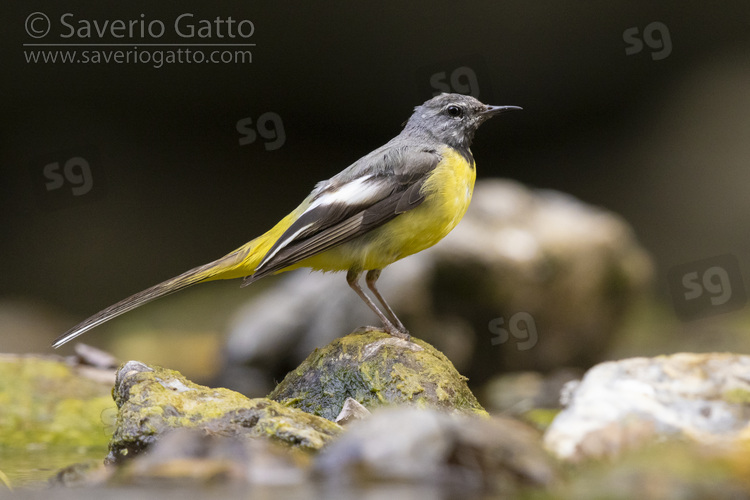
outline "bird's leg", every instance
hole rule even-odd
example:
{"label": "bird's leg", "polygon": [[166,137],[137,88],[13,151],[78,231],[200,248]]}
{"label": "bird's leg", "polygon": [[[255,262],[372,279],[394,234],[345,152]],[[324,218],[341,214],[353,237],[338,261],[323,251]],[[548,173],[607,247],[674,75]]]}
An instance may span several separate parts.
{"label": "bird's leg", "polygon": [[368,287],[373,293],[378,300],[385,309],[386,312],[400,332],[404,334],[408,337],[408,331],[403,324],[398,318],[395,313],[382,296],[376,286],[376,281],[379,279],[382,269],[376,269],[374,270],[370,270],[366,275],[366,282]]}
{"label": "bird's leg", "polygon": [[[348,284],[357,294],[371,309],[381,320],[387,333],[408,340],[409,334],[399,330],[392,322],[364,292],[358,282],[361,272],[357,272],[353,270],[348,270],[346,278]],[[369,272],[368,274],[368,287],[369,285]]]}

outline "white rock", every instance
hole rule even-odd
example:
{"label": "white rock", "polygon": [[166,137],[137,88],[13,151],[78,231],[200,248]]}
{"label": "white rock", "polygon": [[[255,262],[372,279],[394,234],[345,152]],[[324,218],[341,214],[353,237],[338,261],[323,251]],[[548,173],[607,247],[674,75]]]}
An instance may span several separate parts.
{"label": "white rock", "polygon": [[617,454],[632,445],[668,436],[685,436],[700,442],[713,444],[730,443],[747,431],[749,414],[743,401],[750,396],[750,356],[719,353],[699,354],[682,353],[654,358],[635,358],[601,363],[588,371],[581,382],[574,386],[566,393],[567,407],[555,419],[545,434],[544,441],[546,448],[561,458],[571,460]]}

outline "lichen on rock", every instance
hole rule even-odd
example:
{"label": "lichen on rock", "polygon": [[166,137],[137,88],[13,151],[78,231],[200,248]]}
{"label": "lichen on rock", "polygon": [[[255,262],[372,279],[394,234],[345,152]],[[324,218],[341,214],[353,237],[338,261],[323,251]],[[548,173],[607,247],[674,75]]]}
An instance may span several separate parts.
{"label": "lichen on rock", "polygon": [[113,394],[119,411],[115,431],[109,446],[108,462],[118,462],[125,458],[141,452],[157,441],[165,434],[178,428],[197,429],[211,435],[246,438],[266,438],[304,450],[317,450],[341,431],[341,427],[334,423],[264,398],[250,399],[236,392],[221,388],[211,388],[192,383],[178,372],[158,367],[150,367],[138,362],[131,361],[119,368]]}
{"label": "lichen on rock", "polygon": [[467,379],[459,374],[447,357],[426,342],[412,337],[409,342],[372,328],[362,328],[315,351],[296,369],[289,373],[268,397],[273,400],[334,421],[342,409],[347,398],[352,398],[369,409],[383,406],[404,405],[470,414],[487,415],[466,384]]}

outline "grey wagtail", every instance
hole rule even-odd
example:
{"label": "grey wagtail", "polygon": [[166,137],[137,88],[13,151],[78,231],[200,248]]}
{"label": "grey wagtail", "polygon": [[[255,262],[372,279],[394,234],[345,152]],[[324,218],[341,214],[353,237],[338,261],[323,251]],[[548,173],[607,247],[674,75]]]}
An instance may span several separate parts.
{"label": "grey wagtail", "polygon": [[[197,283],[221,279],[243,278],[242,287],[264,277],[303,267],[319,271],[346,271],[347,283],[381,320],[386,331],[394,336],[409,339],[408,331],[378,291],[376,283],[383,269],[398,260],[431,247],[447,235],[461,220],[471,201],[476,174],[475,163],[470,148],[475,131],[487,119],[502,112],[521,108],[514,106],[489,106],[470,96],[443,93],[416,107],[400,134],[381,147],[361,158],[330,179],[319,182],[299,206],[267,232],[223,257],[133,295],[101,311],[72,328],[55,340],[52,347],[58,347],[102,323],[153,300]],[[358,281],[364,271],[366,284],[380,304],[382,309],[363,291]]]}

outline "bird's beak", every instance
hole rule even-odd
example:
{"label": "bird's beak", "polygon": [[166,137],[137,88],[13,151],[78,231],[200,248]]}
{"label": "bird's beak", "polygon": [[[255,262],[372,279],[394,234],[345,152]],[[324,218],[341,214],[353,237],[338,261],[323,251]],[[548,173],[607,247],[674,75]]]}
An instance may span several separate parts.
{"label": "bird's beak", "polygon": [[523,108],[516,106],[497,106],[487,105],[485,110],[481,111],[480,115],[485,118],[489,118],[496,115],[507,111],[516,110],[522,110]]}

